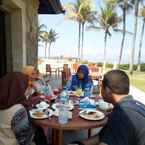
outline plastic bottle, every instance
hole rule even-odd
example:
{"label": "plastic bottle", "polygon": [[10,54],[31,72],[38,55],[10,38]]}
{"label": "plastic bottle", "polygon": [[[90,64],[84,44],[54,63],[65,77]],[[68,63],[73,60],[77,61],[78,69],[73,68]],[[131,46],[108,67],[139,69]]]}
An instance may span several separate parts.
{"label": "plastic bottle", "polygon": [[60,124],[64,124],[68,122],[68,105],[67,107],[68,103],[68,98],[69,100],[68,95],[68,94],[66,90],[65,90],[61,92],[60,96],[60,100],[59,105],[60,105],[59,110],[59,115],[58,119]]}
{"label": "plastic bottle", "polygon": [[64,104],[65,103],[60,103],[59,114],[58,120],[60,124],[66,124],[68,121],[68,108],[66,103]]}
{"label": "plastic bottle", "polygon": [[69,99],[68,93],[67,90],[63,90],[65,91],[62,91],[60,95],[60,99],[61,103],[66,104],[68,103]]}

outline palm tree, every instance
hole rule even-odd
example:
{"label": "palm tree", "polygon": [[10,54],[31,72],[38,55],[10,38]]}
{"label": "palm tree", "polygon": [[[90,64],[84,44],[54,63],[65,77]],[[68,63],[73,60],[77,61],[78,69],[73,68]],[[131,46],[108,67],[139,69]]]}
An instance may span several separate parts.
{"label": "palm tree", "polygon": [[56,41],[57,37],[55,36],[59,35],[52,29],[51,28],[49,32],[47,32],[47,31],[42,34],[42,39],[45,44],[45,57],[47,57],[46,53],[47,55],[47,47],[49,43],[48,51],[48,55],[50,58],[50,52],[51,44]]}
{"label": "palm tree", "polygon": [[92,17],[91,8],[91,1],[93,0],[77,0],[76,3],[69,3],[65,6],[67,17],[68,18],[72,20],[74,20],[78,22],[78,56],[79,60],[81,56],[82,59],[83,55],[83,51],[82,53],[83,48],[84,38],[84,30],[85,24],[88,20],[89,22]]}
{"label": "palm tree", "polygon": [[45,31],[46,31],[47,27],[45,24],[39,24],[38,27],[38,41],[42,41],[42,36]]}
{"label": "palm tree", "polygon": [[104,30],[104,59],[103,68],[105,71],[106,65],[106,50],[107,40],[108,36],[111,36],[111,29],[115,29],[116,28],[118,24],[121,20],[117,15],[117,14],[112,6],[110,8],[110,5],[106,5],[106,7],[104,8],[101,7],[101,13],[99,14],[97,19],[94,19],[96,20],[92,23],[91,24],[89,27],[89,29],[102,30],[100,29]]}
{"label": "palm tree", "polygon": [[91,2],[93,1],[89,0],[86,0],[81,2],[83,3],[80,5],[79,14],[80,14],[81,28],[82,29],[81,32],[82,33],[81,36],[82,37],[81,42],[81,59],[83,59],[83,52],[84,38],[84,33],[86,21],[87,22],[93,21],[91,20],[94,18],[94,14],[97,12],[93,11],[92,12]]}
{"label": "palm tree", "polygon": [[125,40],[126,32],[126,17],[127,13],[131,8],[132,10],[132,5],[130,1],[128,0],[117,0],[118,4],[118,5],[121,9],[123,13],[123,30],[122,28],[123,32],[122,39],[120,51],[119,56],[119,60],[118,64],[120,65],[122,57],[124,44]]}
{"label": "palm tree", "polygon": [[130,62],[129,71],[130,74],[133,74],[133,70],[134,60],[135,51],[136,37],[137,33],[138,21],[138,16],[139,4],[142,2],[144,2],[144,0],[131,0],[134,5],[135,8],[134,13],[135,18],[134,25],[134,33],[132,45],[131,52]]}
{"label": "palm tree", "polygon": [[69,3],[65,5],[66,13],[66,17],[70,19],[71,20],[76,20],[78,23],[78,60],[80,57],[80,48],[81,34],[81,26],[80,17],[79,10],[81,3],[81,1],[79,0],[77,0],[76,3]]}
{"label": "palm tree", "polygon": [[144,33],[145,21],[145,5],[141,10],[141,14],[140,14],[142,18],[142,22],[141,35],[139,46],[138,58],[138,62],[137,69],[139,72],[141,69],[141,55],[142,45]]}

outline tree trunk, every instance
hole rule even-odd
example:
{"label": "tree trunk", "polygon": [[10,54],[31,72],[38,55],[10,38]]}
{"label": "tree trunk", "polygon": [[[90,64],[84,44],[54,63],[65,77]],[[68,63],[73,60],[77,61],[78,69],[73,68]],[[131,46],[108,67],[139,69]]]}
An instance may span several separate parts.
{"label": "tree trunk", "polygon": [[48,51],[48,55],[50,58],[50,54],[51,42],[49,44]]}
{"label": "tree trunk", "polygon": [[45,42],[45,58],[47,58],[47,42]]}
{"label": "tree trunk", "polygon": [[81,36],[81,23],[79,21],[79,28],[78,41],[78,60],[80,60],[80,48]]}
{"label": "tree trunk", "polygon": [[138,12],[139,4],[139,0],[136,0],[135,3],[135,16],[134,29],[134,33],[132,45],[131,52],[130,62],[129,71],[130,74],[133,74],[133,70],[134,60],[135,51],[136,37],[137,32],[138,20]]}
{"label": "tree trunk", "polygon": [[84,24],[86,23],[82,23],[82,39],[81,46],[82,44],[81,49],[81,60],[83,60],[83,52],[84,40]]}
{"label": "tree trunk", "polygon": [[143,19],[142,28],[141,35],[140,44],[139,42],[139,47],[138,60],[137,71],[141,71],[141,52],[143,39],[144,34],[145,20],[145,19]]}
{"label": "tree trunk", "polygon": [[104,42],[104,60],[103,67],[103,71],[105,71],[106,67],[106,51],[107,39],[107,34],[108,36],[107,32],[108,30],[105,31]]}
{"label": "tree trunk", "polygon": [[126,12],[125,3],[124,1],[123,15],[123,33],[121,45],[120,51],[119,60],[118,64],[120,65],[122,57],[124,45],[125,38],[126,32]]}

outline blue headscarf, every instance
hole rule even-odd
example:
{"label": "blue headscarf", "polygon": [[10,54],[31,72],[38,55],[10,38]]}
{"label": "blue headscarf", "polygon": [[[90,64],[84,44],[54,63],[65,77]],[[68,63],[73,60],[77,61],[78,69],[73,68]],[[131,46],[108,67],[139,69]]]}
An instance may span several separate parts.
{"label": "blue headscarf", "polygon": [[77,87],[75,86],[80,87],[84,90],[87,86],[88,87],[91,88],[93,84],[92,81],[92,80],[89,75],[89,71],[87,66],[85,65],[80,65],[77,71],[77,72],[81,71],[84,75],[84,78],[81,80],[80,81],[76,72],[76,74],[72,76],[72,80],[71,89],[73,90],[77,89],[73,87]]}

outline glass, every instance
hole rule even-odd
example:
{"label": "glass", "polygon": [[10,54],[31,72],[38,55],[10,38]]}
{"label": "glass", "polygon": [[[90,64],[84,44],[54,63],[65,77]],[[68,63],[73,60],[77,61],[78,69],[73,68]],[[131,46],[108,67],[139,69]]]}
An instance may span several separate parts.
{"label": "glass", "polygon": [[58,120],[60,124],[66,124],[68,121],[68,108],[66,104],[62,104],[60,101],[59,108],[59,113]]}
{"label": "glass", "polygon": [[80,96],[84,96],[82,89],[83,88],[77,88],[76,91],[76,95]]}
{"label": "glass", "polygon": [[54,95],[58,96],[60,94],[60,90],[58,89],[54,89],[53,92]]}

